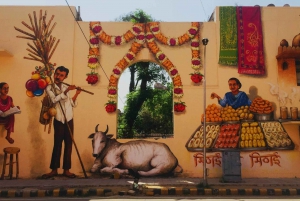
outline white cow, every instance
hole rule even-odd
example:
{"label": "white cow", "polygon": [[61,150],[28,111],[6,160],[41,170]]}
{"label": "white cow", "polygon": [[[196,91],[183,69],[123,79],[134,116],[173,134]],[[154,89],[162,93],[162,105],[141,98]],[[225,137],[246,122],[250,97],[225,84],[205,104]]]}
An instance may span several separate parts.
{"label": "white cow", "polygon": [[117,172],[121,174],[128,174],[130,170],[142,176],[154,176],[166,174],[170,173],[178,166],[182,173],[182,168],[178,165],[178,161],[177,159],[166,144],[157,142],[152,142],[144,140],[136,140],[123,143],[118,142],[116,139],[112,139],[113,135],[107,134],[108,130],[108,125],[105,132],[98,131],[99,123],[95,129],[95,133],[91,134],[88,138],[92,138],[93,152],[93,156],[96,157],[94,164],[90,172],[95,172],[100,169],[100,173],[108,173]]}

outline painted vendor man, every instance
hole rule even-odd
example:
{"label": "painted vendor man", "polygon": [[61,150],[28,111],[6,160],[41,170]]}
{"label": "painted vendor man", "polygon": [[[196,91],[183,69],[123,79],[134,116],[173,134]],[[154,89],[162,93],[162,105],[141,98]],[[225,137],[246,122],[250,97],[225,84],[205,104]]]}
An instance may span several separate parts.
{"label": "painted vendor man", "polygon": [[[75,107],[76,100],[82,89],[73,85],[68,86],[62,83],[68,76],[69,70],[63,66],[60,66],[55,69],[54,76],[54,85],[47,85],[46,91],[52,101],[55,105],[56,113],[53,124],[54,126],[54,144],[53,149],[50,166],[52,172],[42,175],[42,178],[47,179],[58,175],[57,169],[60,168],[60,163],[62,148],[62,142],[64,141],[63,167],[63,176],[70,178],[74,178],[77,176],[75,174],[70,172],[71,166],[72,140],[73,130],[74,126],[73,117],[73,107]],[[71,98],[69,91],[77,89],[74,96]],[[55,91],[52,91],[54,87]],[[60,106],[60,105],[62,106],[62,111]],[[71,131],[70,134],[69,127]]]}
{"label": "painted vendor man", "polygon": [[228,80],[228,83],[230,91],[226,93],[223,99],[217,94],[213,92],[211,95],[212,100],[213,99],[216,98],[218,99],[218,103],[223,107],[230,106],[234,109],[236,109],[242,106],[249,106],[251,105],[251,101],[250,100],[245,92],[239,90],[242,86],[241,82],[236,78],[233,77]]}

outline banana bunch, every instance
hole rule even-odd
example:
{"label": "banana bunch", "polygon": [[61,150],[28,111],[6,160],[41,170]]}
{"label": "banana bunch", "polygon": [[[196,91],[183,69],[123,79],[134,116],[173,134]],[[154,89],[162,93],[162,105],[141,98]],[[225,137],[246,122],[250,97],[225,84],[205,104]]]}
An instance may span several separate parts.
{"label": "banana bunch", "polygon": [[266,147],[266,142],[265,144],[263,132],[261,128],[258,123],[259,122],[245,123],[247,122],[243,123],[242,124],[240,140],[240,148],[253,148],[262,147]]}

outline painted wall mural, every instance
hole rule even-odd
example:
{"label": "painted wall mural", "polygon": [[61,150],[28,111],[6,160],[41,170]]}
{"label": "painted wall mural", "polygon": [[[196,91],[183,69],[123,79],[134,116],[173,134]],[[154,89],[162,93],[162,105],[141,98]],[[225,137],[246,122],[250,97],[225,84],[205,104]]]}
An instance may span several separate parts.
{"label": "painted wall mural", "polygon": [[[159,141],[143,140],[118,140],[113,138],[113,134],[108,134],[108,126],[106,132],[99,131],[97,125],[94,133],[89,136],[92,141],[92,154],[95,158],[91,157],[90,148],[78,153],[89,157],[84,158],[88,169],[93,173],[110,174],[114,173],[147,176],[156,176],[181,172],[187,168],[187,173],[194,176],[196,172],[204,162],[216,170],[216,176],[222,165],[222,152],[238,150],[243,163],[249,169],[263,169],[267,167],[284,169],[288,160],[292,161],[299,156],[298,146],[298,130],[291,126],[293,137],[281,119],[274,119],[278,109],[276,101],[281,105],[297,104],[299,100],[299,88],[295,83],[296,74],[291,77],[285,76],[296,69],[295,60],[299,60],[299,50],[294,47],[281,46],[277,55],[278,62],[279,82],[277,83],[270,71],[266,74],[263,56],[267,51],[260,54],[259,69],[252,69],[250,65],[238,67],[245,74],[255,74],[255,76],[244,75],[239,78],[244,80],[247,85],[256,78],[257,83],[253,82],[253,87],[264,88],[263,95],[268,97],[254,97],[251,101],[246,98],[245,104],[236,107],[228,103],[226,106],[218,105],[227,97],[221,98],[215,92],[210,103],[203,111],[198,106],[189,111],[185,111],[185,103],[182,101],[183,97],[193,104],[203,104],[194,98],[196,90],[202,95],[201,81],[205,75],[201,74],[202,62],[200,55],[200,22],[191,22],[185,33],[177,37],[168,37],[162,32],[161,23],[157,22],[142,24],[134,24],[123,35],[110,35],[105,32],[100,22],[87,22],[86,26],[90,30],[84,30],[90,34],[88,61],[88,66],[90,70],[85,78],[91,90],[99,92],[97,98],[104,95],[108,96],[104,113],[100,113],[96,118],[108,118],[106,123],[111,127],[115,125],[115,118],[118,93],[118,87],[119,78],[127,67],[133,63],[143,48],[147,48],[158,64],[164,67],[172,79],[174,87],[174,112],[186,112],[176,117],[177,136],[172,139],[156,139]],[[33,19],[30,14],[30,23],[21,22],[27,30],[15,29],[26,36],[17,36],[32,42],[27,49],[29,56],[24,58],[28,60],[40,62],[44,66],[36,66],[26,83],[26,94],[29,98],[38,97],[44,95],[44,91],[51,82],[51,77],[57,64],[50,62],[60,40],[51,35],[56,23],[52,24],[53,16],[48,21],[41,11],[39,16],[34,12]],[[117,59],[114,64],[109,70],[108,84],[101,81],[97,69],[100,64],[100,45],[108,45],[119,49],[123,44],[128,44],[129,49],[125,51],[124,55]],[[188,68],[184,69],[179,61],[172,61],[162,50],[162,46],[167,46],[166,52],[170,50],[182,46],[188,50]],[[47,133],[51,133],[52,118],[57,114],[54,110],[42,110],[38,117],[46,132],[46,125],[50,125]],[[193,127],[186,128],[186,125],[180,124],[186,115],[189,124],[198,125],[194,122],[195,113],[202,114],[202,122],[194,131],[189,134],[179,132]],[[86,56],[74,59],[75,55],[85,55],[82,51],[74,50],[73,55],[68,59],[73,62],[80,60],[85,60],[72,69],[79,71],[72,76],[78,81],[77,75],[83,72],[76,67],[86,63]],[[224,75],[215,78],[219,80],[209,91],[221,89],[228,90],[227,85],[223,87]],[[240,87],[238,82],[228,85],[234,102]],[[45,136],[40,137],[40,131],[38,127],[34,134],[46,143],[47,140]],[[261,32],[258,37],[250,37],[253,44],[261,39]],[[77,176],[70,172],[63,172],[69,179]],[[88,139],[79,143],[81,147],[86,148],[85,143],[90,143]],[[269,45],[263,46],[263,41],[259,41],[259,48],[265,47],[268,51]],[[220,69],[221,73],[234,71],[227,66],[227,71]],[[175,149],[177,143],[183,144],[179,151]],[[53,172],[45,178],[57,176],[57,172]],[[210,56],[210,60],[217,61],[216,55]],[[94,104],[94,109],[87,105],[86,110],[97,110]],[[287,53],[294,56],[294,60],[289,60]],[[49,165],[50,154],[44,159]],[[191,84],[183,83],[183,80],[192,80]],[[81,116],[77,119],[86,121],[86,116]],[[39,148],[48,153],[49,144],[48,147]],[[208,33],[215,33],[215,26]],[[183,169],[179,163],[183,164],[182,160],[186,163]],[[204,148],[208,152],[206,156],[203,155]],[[268,55],[268,65],[272,56]],[[76,171],[82,173],[81,169],[77,167]],[[32,117],[35,113],[31,112],[29,116]],[[219,99],[213,104],[214,98]],[[73,41],[75,50],[77,44]],[[271,101],[274,95],[276,100]],[[80,113],[84,110],[79,107]],[[264,175],[262,170],[259,176]],[[185,93],[182,89],[186,86]],[[35,103],[40,103],[37,98]],[[187,167],[189,162],[192,167]],[[217,52],[212,48],[211,52]],[[262,75],[259,79],[256,75]],[[80,164],[84,172],[83,164]],[[252,57],[253,63],[256,58]],[[29,101],[24,101],[27,105]],[[32,160],[34,165],[36,160]]]}

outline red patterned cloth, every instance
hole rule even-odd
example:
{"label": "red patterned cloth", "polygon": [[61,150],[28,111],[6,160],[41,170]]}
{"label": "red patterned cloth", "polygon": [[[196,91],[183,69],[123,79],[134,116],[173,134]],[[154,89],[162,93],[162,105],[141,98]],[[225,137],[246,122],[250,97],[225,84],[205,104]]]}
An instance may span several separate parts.
{"label": "red patterned cloth", "polygon": [[238,34],[238,73],[242,74],[265,75],[265,67],[263,45],[263,39],[261,18],[261,14],[260,7],[237,7],[237,12]]}

